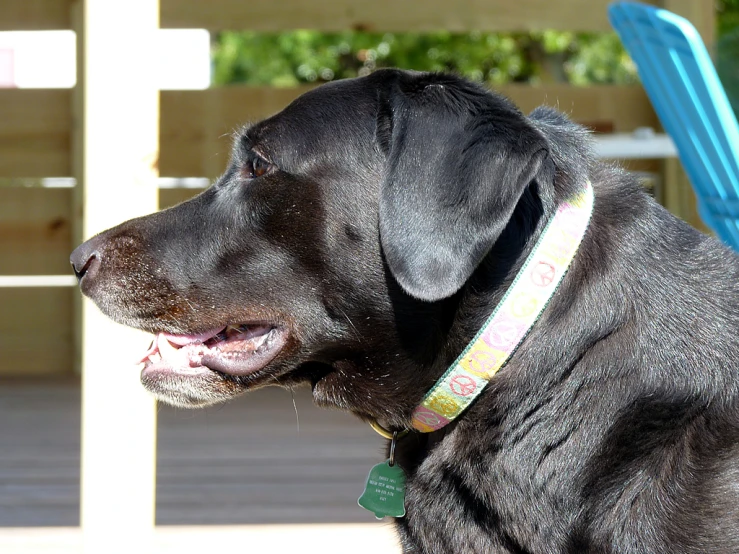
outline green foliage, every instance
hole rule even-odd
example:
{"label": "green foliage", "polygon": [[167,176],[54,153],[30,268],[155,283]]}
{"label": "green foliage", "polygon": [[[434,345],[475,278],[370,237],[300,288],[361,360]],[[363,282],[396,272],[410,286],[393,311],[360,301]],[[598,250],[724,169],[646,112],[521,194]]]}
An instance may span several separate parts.
{"label": "green foliage", "polygon": [[[410,68],[423,71],[451,71],[481,82],[496,85],[512,82],[567,82],[578,85],[603,84],[630,84],[638,81],[636,69],[615,33],[577,33],[553,31],[522,33],[493,33],[473,32],[462,34],[442,31],[427,33],[389,33],[355,32],[323,33],[309,29],[280,33],[222,32],[215,39],[213,49],[214,85],[237,83],[283,87],[364,75],[377,68],[386,67]],[[718,28],[717,60],[720,74],[732,98],[739,98],[739,23],[739,0],[717,0]]]}
{"label": "green foliage", "polygon": [[717,0],[718,38],[715,50],[716,69],[735,113],[739,113],[739,0]]}
{"label": "green foliage", "polygon": [[580,38],[580,46],[576,54],[568,62],[568,81],[575,85],[608,84],[632,84],[638,82],[637,68],[623,47],[621,41],[615,33],[604,33],[587,35]]}
{"label": "green foliage", "polygon": [[595,34],[548,31],[529,33],[490,33],[474,32],[461,34],[442,31],[430,33],[387,33],[355,32],[325,33],[308,30],[299,30],[282,33],[221,32],[214,43],[214,85],[237,83],[283,87],[364,75],[377,68],[386,67],[410,68],[423,71],[452,71],[474,80],[495,85],[510,82],[571,82],[577,84],[606,83],[628,83],[636,81],[636,71],[614,33]]}
{"label": "green foliage", "polygon": [[728,34],[735,33],[739,28],[739,0],[716,0],[716,4],[718,29],[718,34],[720,38]]}

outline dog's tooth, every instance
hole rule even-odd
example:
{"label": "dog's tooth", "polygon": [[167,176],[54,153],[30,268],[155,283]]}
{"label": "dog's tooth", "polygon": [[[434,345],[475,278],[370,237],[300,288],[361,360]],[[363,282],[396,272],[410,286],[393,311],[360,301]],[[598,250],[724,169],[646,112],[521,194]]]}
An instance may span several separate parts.
{"label": "dog's tooth", "polygon": [[258,345],[256,346],[255,351],[257,353],[261,353],[269,349],[269,339],[268,341],[266,337],[261,339]]}
{"label": "dog's tooth", "polygon": [[157,343],[158,349],[160,354],[163,359],[169,356],[174,356],[178,349],[174,346],[164,337],[160,335],[157,339]]}
{"label": "dog's tooth", "polygon": [[267,344],[270,337],[272,333],[270,332],[261,335],[256,339],[255,344],[255,350],[261,349],[261,348]]}
{"label": "dog's tooth", "polygon": [[157,351],[156,340],[156,336],[152,341],[144,355],[135,362],[135,364],[139,364],[144,363],[152,357]]}

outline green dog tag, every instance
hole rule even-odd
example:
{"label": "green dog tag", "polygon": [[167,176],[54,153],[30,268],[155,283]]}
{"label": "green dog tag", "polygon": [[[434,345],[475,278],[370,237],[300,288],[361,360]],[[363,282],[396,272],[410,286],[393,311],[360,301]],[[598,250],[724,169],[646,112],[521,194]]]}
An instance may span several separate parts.
{"label": "green dog tag", "polygon": [[378,519],[388,516],[393,517],[401,517],[405,515],[405,508],[404,504],[406,475],[403,470],[397,465],[390,466],[390,459],[375,466],[371,470],[368,476],[364,492],[357,501],[360,506],[374,513]]}

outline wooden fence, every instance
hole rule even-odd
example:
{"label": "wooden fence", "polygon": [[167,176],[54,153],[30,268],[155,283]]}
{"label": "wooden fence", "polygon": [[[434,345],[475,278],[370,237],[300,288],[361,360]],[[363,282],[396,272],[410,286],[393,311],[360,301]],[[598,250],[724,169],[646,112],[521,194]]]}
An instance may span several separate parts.
{"label": "wooden fence", "polygon": [[[296,28],[413,31],[447,29],[455,31],[555,29],[585,31],[610,31],[606,15],[607,0],[467,0],[453,2],[449,0],[341,0],[211,0],[161,0],[161,26],[170,28],[247,29],[270,31]],[[241,124],[273,114],[306,89],[251,88],[238,86],[199,91],[162,91],[161,101],[159,174],[163,177],[216,177],[224,168],[228,158],[230,132]],[[73,176],[76,129],[75,103],[80,101],[74,90],[28,90],[0,89],[0,179],[16,179]],[[0,186],[0,275],[50,275],[70,273],[68,255],[78,240],[80,206],[73,189],[16,186]],[[74,300],[78,292],[70,287],[49,288],[0,288],[0,375],[44,375],[72,373],[75,363],[75,339]],[[641,87],[601,86],[581,88],[564,85],[509,85],[499,88],[526,112],[541,104],[550,104],[569,114],[574,120],[625,133],[641,126],[658,127],[657,119]],[[73,0],[1,0],[0,5],[0,30],[73,29]],[[708,44],[713,44],[713,5],[711,0],[667,0],[654,2],[692,19]],[[666,200],[671,208],[696,224],[692,194],[686,193],[684,177],[674,165],[662,172],[668,176]],[[191,189],[160,190],[160,207],[168,206],[193,194]],[[661,169],[660,161],[643,167]]]}

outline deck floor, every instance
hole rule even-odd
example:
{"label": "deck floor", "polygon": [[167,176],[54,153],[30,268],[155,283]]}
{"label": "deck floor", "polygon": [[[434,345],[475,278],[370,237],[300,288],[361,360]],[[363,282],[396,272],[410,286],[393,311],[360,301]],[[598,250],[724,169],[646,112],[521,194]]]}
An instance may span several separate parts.
{"label": "deck floor", "polygon": [[[291,392],[272,388],[254,392],[224,406],[196,411],[179,410],[161,405],[158,420],[157,525],[246,525],[257,524],[372,523],[375,517],[355,504],[371,466],[381,461],[384,441],[367,426],[344,413],[314,407],[308,390],[297,390],[294,394],[299,420],[299,430]],[[0,381],[0,527],[73,527],[79,525],[80,437],[80,387],[78,381],[50,382],[36,381]]]}

